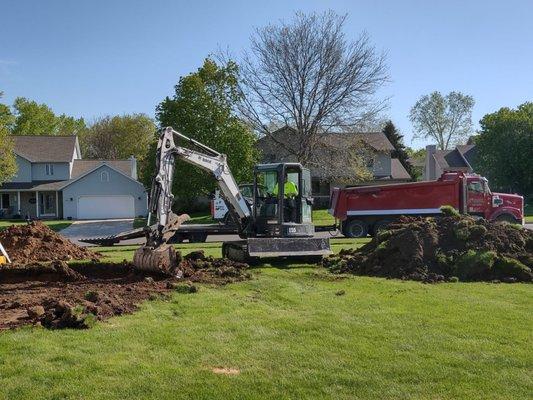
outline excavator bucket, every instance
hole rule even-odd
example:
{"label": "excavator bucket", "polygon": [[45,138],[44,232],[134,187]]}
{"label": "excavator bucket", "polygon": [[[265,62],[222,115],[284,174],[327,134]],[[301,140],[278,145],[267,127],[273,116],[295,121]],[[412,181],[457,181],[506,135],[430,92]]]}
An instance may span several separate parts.
{"label": "excavator bucket", "polygon": [[145,245],[138,249],[134,254],[133,262],[134,268],[141,271],[167,275],[174,275],[181,259],[172,245],[167,242],[174,234],[181,224],[191,218],[186,214],[178,215],[170,214],[169,221],[162,231],[162,243],[156,246]]}

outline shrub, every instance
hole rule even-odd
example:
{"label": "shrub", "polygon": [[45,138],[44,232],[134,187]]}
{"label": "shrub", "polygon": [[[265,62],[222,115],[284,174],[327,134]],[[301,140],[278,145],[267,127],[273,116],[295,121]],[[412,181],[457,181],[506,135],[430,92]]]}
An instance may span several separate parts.
{"label": "shrub", "polygon": [[444,216],[459,217],[460,215],[460,213],[453,207],[449,205],[444,205],[440,207],[440,210]]}

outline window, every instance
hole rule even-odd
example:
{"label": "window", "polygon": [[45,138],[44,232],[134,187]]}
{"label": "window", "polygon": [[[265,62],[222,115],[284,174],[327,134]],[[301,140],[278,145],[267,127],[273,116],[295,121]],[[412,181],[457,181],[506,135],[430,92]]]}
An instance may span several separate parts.
{"label": "window", "polygon": [[49,176],[54,175],[54,168],[53,164],[47,164],[45,165],[46,175]]}
{"label": "window", "polygon": [[1,195],[1,199],[2,205],[1,203],[1,208],[6,209],[10,207],[10,195],[8,194],[3,194]]}
{"label": "window", "polygon": [[108,171],[102,171],[100,176],[101,180],[101,182],[109,182],[109,175]]}
{"label": "window", "polygon": [[484,193],[484,189],[483,184],[479,181],[472,181],[468,183],[468,191],[472,192],[483,193]]}

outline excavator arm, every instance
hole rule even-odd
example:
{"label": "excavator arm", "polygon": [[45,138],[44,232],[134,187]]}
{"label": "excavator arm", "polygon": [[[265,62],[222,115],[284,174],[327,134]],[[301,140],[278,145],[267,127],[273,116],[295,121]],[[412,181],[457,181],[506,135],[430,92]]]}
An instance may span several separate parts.
{"label": "excavator arm", "polygon": [[[137,250],[134,256],[134,265],[140,269],[159,272],[168,272],[174,261],[174,249],[166,243],[183,222],[188,219],[187,215],[176,216],[172,211],[174,196],[172,192],[172,184],[175,171],[176,160],[180,159],[212,174],[219,186],[229,209],[238,225],[240,233],[245,230],[250,220],[251,212],[250,208],[241,194],[227,163],[226,156],[197,141],[186,136],[169,127],[163,130],[158,142],[156,157],[156,174],[152,181],[149,205],[149,212],[145,231],[147,240],[146,245]],[[185,143],[197,149],[184,147]],[[156,223],[152,224],[154,218]]]}
{"label": "excavator arm", "polygon": [[[241,229],[245,228],[251,214],[251,210],[241,194],[227,163],[226,156],[197,141],[186,136],[168,127],[162,133],[159,139],[157,150],[156,171],[152,184],[147,225],[151,225],[153,216],[157,218],[158,231],[165,230],[171,222],[172,213],[171,208],[173,203],[172,184],[175,168],[175,160],[179,159],[198,167],[212,174],[221,189],[222,195],[229,206],[230,211],[238,222]],[[201,150],[202,152],[181,146],[181,142],[187,143]]]}

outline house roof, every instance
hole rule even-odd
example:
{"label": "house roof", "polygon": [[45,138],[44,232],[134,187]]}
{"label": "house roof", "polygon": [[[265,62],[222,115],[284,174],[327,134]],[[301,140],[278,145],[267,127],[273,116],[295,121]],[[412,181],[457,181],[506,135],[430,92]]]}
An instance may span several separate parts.
{"label": "house roof", "polygon": [[476,153],[476,145],[457,145],[456,149],[450,150],[437,150],[433,155],[436,162],[443,170],[448,169],[467,169],[467,170],[472,168],[472,163]]}
{"label": "house roof", "polygon": [[36,191],[55,191],[60,190],[69,180],[63,180],[61,181],[43,181],[21,182],[7,182],[0,186],[0,190],[16,190],[29,191],[27,190]]}
{"label": "house roof", "polygon": [[112,167],[121,172],[129,177],[133,177],[132,172],[132,160],[74,160],[73,165],[71,176],[72,179],[75,179],[101,165],[108,165]]}
{"label": "house roof", "polygon": [[331,133],[324,136],[324,141],[331,145],[336,146],[343,147],[347,145],[354,144],[357,140],[361,140],[377,151],[391,151],[395,149],[385,135],[381,132],[348,132],[344,133]]}
{"label": "house roof", "polygon": [[12,136],[14,143],[14,152],[18,155],[32,162],[70,162],[72,158],[77,145],[77,137],[72,135],[68,136],[47,136],[43,135],[33,136],[17,136]]}
{"label": "house roof", "polygon": [[391,179],[398,180],[409,180],[412,178],[411,177],[405,168],[402,164],[399,159],[395,158],[391,159]]}

